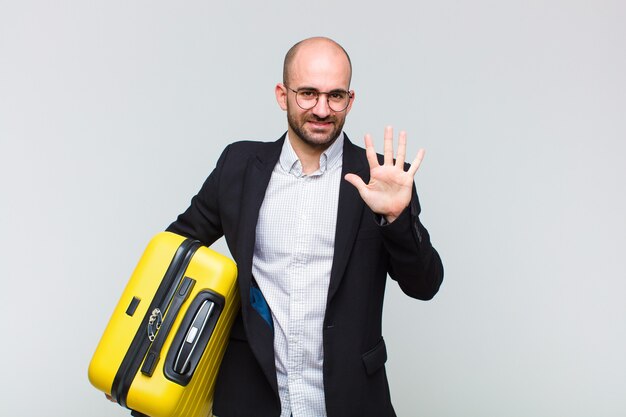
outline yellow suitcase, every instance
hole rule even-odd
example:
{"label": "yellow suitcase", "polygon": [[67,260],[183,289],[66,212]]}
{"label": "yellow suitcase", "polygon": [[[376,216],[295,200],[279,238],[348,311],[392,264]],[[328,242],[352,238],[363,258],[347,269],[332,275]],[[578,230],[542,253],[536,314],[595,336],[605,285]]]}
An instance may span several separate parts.
{"label": "yellow suitcase", "polygon": [[211,415],[213,392],[218,369],[226,347],[231,326],[239,309],[240,301],[236,282],[237,270],[233,261],[196,241],[168,232],[161,232],[152,239],[140,260],[117,305],[92,358],[88,373],[90,382],[98,389],[109,395],[119,404],[132,410],[134,415],[156,417],[203,417]]}

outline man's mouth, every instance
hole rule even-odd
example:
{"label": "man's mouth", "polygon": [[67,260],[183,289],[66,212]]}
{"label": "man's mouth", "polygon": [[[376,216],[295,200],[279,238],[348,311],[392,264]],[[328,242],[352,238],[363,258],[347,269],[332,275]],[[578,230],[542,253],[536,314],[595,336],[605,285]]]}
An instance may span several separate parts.
{"label": "man's mouth", "polygon": [[324,121],[316,120],[309,120],[308,122],[313,128],[320,129],[324,129],[330,126],[332,126],[332,122],[329,120]]}

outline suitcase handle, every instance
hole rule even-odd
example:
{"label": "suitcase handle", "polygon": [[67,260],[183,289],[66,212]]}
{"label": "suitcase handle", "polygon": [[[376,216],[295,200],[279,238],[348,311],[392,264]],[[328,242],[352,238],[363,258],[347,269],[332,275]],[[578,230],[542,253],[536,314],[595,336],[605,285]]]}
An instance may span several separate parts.
{"label": "suitcase handle", "polygon": [[200,336],[204,330],[211,315],[215,307],[215,303],[206,299],[201,305],[194,317],[192,323],[187,331],[183,342],[173,366],[173,371],[179,374],[184,374],[188,366],[192,355],[197,347]]}
{"label": "suitcase handle", "polygon": [[164,366],[164,372],[167,378],[185,387],[189,383],[210,340],[224,305],[224,297],[210,290],[202,290],[192,302],[186,313],[169,350]]}

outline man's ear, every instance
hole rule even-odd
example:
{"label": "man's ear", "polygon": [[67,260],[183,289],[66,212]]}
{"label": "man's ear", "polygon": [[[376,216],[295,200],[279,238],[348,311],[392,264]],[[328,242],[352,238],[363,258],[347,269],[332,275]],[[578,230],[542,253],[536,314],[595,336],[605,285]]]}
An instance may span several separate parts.
{"label": "man's ear", "polygon": [[283,83],[278,83],[275,87],[275,93],[277,102],[280,107],[283,111],[287,111],[287,90]]}

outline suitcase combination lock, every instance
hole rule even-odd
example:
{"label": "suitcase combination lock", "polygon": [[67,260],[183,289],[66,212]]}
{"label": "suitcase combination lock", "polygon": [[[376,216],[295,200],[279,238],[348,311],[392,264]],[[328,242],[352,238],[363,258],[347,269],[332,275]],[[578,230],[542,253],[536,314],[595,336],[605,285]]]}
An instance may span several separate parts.
{"label": "suitcase combination lock", "polygon": [[163,317],[161,312],[159,308],[155,308],[152,312],[148,324],[147,331],[149,340],[152,342],[155,340],[157,332],[160,328],[163,321]]}

